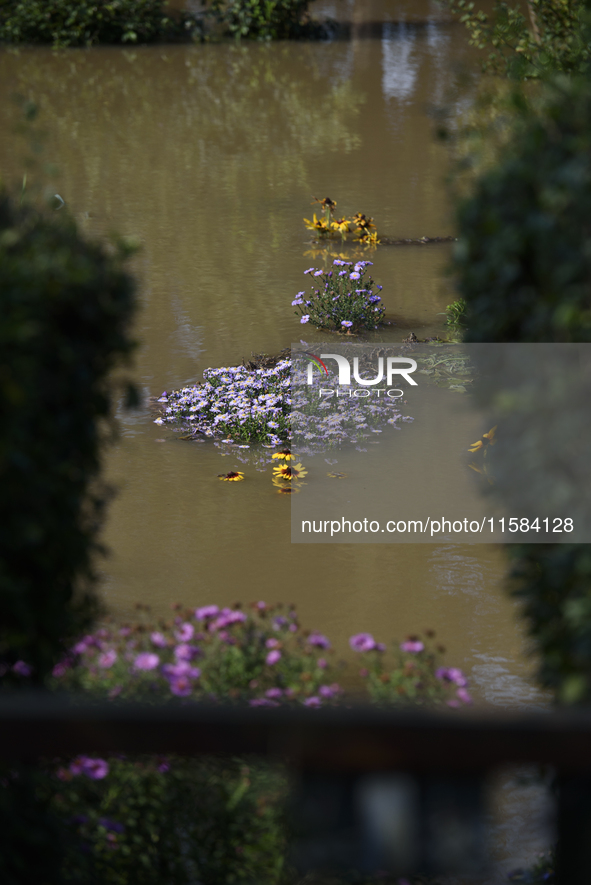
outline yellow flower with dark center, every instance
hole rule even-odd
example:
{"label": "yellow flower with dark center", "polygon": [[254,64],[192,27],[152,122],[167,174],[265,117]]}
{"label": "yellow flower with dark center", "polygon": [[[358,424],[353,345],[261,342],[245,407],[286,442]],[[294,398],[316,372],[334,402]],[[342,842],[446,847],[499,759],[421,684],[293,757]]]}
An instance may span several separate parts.
{"label": "yellow flower with dark center", "polygon": [[223,481],[231,481],[236,482],[244,480],[244,473],[237,471],[232,471],[225,474],[219,474],[218,478]]}
{"label": "yellow flower with dark center", "polygon": [[486,448],[487,446],[496,444],[495,434],[498,425],[495,425],[494,427],[482,436],[482,438],[471,445],[468,450],[469,452],[474,453]]}
{"label": "yellow flower with dark center", "polygon": [[376,228],[373,222],[373,218],[370,218],[361,213],[357,213],[353,218],[353,221],[357,227],[361,231],[368,231],[372,228]]}
{"label": "yellow flower with dark center", "polygon": [[349,228],[349,220],[344,217],[340,219],[336,219],[331,222],[331,227],[335,230],[342,234],[348,232]]}
{"label": "yellow flower with dark center", "polygon": [[285,481],[291,481],[294,479],[299,479],[307,474],[307,470],[304,469],[302,463],[297,463],[296,465],[290,466],[286,464],[279,465],[273,468],[273,472],[275,477]]}
{"label": "yellow flower with dark center", "polygon": [[328,211],[332,213],[337,206],[337,202],[332,200],[328,197],[320,199],[314,198],[312,205],[319,203],[324,211]]}
{"label": "yellow flower with dark center", "polygon": [[295,460],[296,455],[292,454],[290,450],[287,448],[273,454],[271,459],[291,460]]}
{"label": "yellow flower with dark center", "polygon": [[344,478],[348,475],[344,473],[335,472],[331,473],[328,473],[327,476],[331,478],[336,478],[341,479],[339,478]]}
{"label": "yellow flower with dark center", "polygon": [[313,216],[313,222],[305,218],[303,219],[305,223],[307,228],[311,230],[315,230],[321,232],[328,232],[329,230],[327,219],[323,218],[317,219],[315,212]]}

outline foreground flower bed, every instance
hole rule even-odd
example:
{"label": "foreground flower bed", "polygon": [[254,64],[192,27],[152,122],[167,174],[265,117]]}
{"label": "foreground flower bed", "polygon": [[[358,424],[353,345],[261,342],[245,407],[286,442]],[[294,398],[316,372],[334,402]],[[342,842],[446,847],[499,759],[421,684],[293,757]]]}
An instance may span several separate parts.
{"label": "foreground flower bed", "polygon": [[[47,805],[66,850],[62,882],[140,883],[144,885],[214,883],[221,885],[240,882],[261,885],[296,885],[300,880],[287,861],[288,832],[283,811],[290,784],[283,767],[259,760],[116,755],[105,758],[86,754],[47,763],[37,775],[37,797]],[[184,610],[177,606],[170,621],[152,619],[147,608],[140,606],[137,622],[123,625],[108,624],[78,640],[54,670],[54,687],[82,690],[97,697],[152,699],[186,703],[202,700],[258,706],[292,705],[313,708],[345,702],[347,696],[342,686],[347,664],[339,660],[330,638],[318,631],[303,628],[295,608],[258,602],[247,608],[210,605]],[[466,677],[458,669],[442,666],[443,649],[434,646],[434,635],[410,636],[388,648],[366,631],[349,637],[349,652],[367,700],[378,703],[458,705],[469,702]],[[12,668],[24,682],[32,673],[22,660]],[[18,777],[8,772],[3,787],[18,785]]]}

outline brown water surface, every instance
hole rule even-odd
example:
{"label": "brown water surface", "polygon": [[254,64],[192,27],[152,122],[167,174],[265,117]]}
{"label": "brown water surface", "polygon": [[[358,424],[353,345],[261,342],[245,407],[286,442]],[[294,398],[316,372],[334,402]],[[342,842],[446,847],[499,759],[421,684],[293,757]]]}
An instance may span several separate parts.
{"label": "brown water surface", "polygon": [[[446,151],[434,138],[429,108],[448,100],[459,62],[468,59],[465,35],[431,2],[318,3],[318,9],[357,23],[383,21],[379,28],[353,30],[353,39],[324,43],[230,44],[54,51],[43,48],[0,51],[1,100],[0,167],[4,178],[22,177],[22,144],[11,131],[18,114],[8,98],[17,92],[38,103],[47,137],[43,158],[56,164],[60,172],[53,185],[88,234],[99,237],[112,230],[140,238],[144,249],[134,261],[141,303],[136,332],[142,343],[135,374],[146,398],[200,379],[205,367],[237,364],[253,352],[276,352],[302,333],[289,303],[304,283],[303,270],[321,258],[310,244],[301,217],[310,217],[312,197],[330,195],[344,213],[364,212],[376,218],[379,232],[390,237],[444,236],[454,232],[444,181],[447,165]],[[344,654],[349,634],[366,629],[384,641],[431,626],[449,648],[449,661],[468,670],[477,699],[503,705],[542,703],[527,675],[522,636],[512,604],[502,595],[505,556],[496,546],[418,545],[291,545],[289,499],[276,494],[267,475],[251,471],[243,484],[220,483],[215,476],[235,465],[212,445],[187,443],[153,423],[154,415],[146,408],[121,417],[122,437],[107,457],[107,474],[119,490],[104,532],[111,554],[104,567],[103,595],[116,614],[128,615],[139,600],[164,613],[174,600],[189,604],[259,600],[297,602],[305,624],[327,632]],[[412,330],[422,337],[443,332],[442,312],[453,296],[442,274],[450,256],[449,244],[418,247],[380,247],[370,255],[393,326],[386,337],[399,341]],[[305,328],[310,343],[320,335]]]}

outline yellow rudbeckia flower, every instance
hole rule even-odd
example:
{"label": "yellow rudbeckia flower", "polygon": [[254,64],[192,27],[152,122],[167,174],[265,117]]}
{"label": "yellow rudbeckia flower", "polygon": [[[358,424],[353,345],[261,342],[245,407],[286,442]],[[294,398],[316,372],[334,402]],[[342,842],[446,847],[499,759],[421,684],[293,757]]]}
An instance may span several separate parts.
{"label": "yellow rudbeckia flower", "polygon": [[292,454],[290,450],[287,448],[273,454],[271,459],[295,460],[296,455]]}
{"label": "yellow rudbeckia flower", "polygon": [[231,481],[236,482],[244,480],[244,473],[237,471],[232,471],[225,474],[219,474],[218,478],[223,481]]}
{"label": "yellow rudbeckia flower", "polygon": [[296,480],[306,475],[308,471],[304,469],[302,463],[298,463],[292,466],[287,465],[279,465],[273,468],[273,472],[276,477],[282,480],[289,481]]}

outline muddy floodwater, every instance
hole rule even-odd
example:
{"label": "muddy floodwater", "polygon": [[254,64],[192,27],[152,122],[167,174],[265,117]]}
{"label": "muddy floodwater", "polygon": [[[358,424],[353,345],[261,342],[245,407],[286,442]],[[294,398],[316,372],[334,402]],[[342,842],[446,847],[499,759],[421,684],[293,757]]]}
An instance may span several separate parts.
{"label": "muddy floodwater", "polygon": [[[474,71],[464,31],[429,0],[374,2],[317,3],[316,10],[352,22],[349,39],[315,43],[185,45],[57,51],[42,48],[0,51],[0,168],[4,178],[22,179],[26,138],[13,133],[19,112],[10,98],[17,93],[38,103],[45,138],[40,163],[54,163],[58,174],[51,182],[88,235],[101,236],[113,230],[139,238],[143,248],[133,262],[141,304],[135,332],[141,343],[133,372],[145,399],[201,379],[205,368],[238,364],[254,352],[277,352],[302,336],[311,346],[322,334],[299,325],[290,302],[305,283],[304,269],[330,259],[310,243],[301,217],[311,217],[313,197],[331,196],[344,214],[367,213],[387,238],[453,235],[450,202],[444,181],[448,166],[446,148],[434,138],[433,109],[445,105],[459,111],[468,98],[457,86],[463,65]],[[126,617],[139,600],[166,614],[172,602],[228,604],[259,599],[297,603],[304,625],[326,632],[344,655],[352,632],[369,631],[382,641],[432,627],[447,647],[449,663],[466,669],[477,703],[525,707],[546,703],[530,680],[522,633],[513,604],[502,594],[506,557],[498,546],[441,544],[291,545],[289,496],[278,495],[268,475],[251,470],[243,483],[220,483],[216,475],[240,465],[212,444],[184,442],[170,428],[157,426],[148,405],[133,413],[120,413],[121,437],[105,459],[108,479],[117,489],[103,535],[111,554],[103,566],[102,594],[113,612]],[[455,298],[445,271],[452,244],[400,247],[380,246],[368,255],[392,325],[380,337],[399,342],[412,331],[421,337],[443,334],[445,305]],[[505,854],[511,856],[516,830],[507,828]],[[405,470],[396,459],[389,469]]]}
{"label": "muddy floodwater", "polygon": [[[50,182],[90,236],[114,231],[139,238],[144,248],[132,264],[139,282],[138,351],[134,374],[145,398],[201,379],[204,368],[236,364],[253,352],[276,352],[302,335],[290,301],[304,286],[303,270],[328,259],[310,243],[301,219],[313,213],[312,198],[330,195],[346,215],[362,211],[376,219],[379,233],[389,237],[449,236],[454,231],[446,185],[447,151],[434,137],[433,108],[467,101],[455,86],[462,64],[474,70],[462,27],[449,21],[434,2],[318,3],[316,10],[352,21],[351,39],[316,43],[230,44],[54,51],[44,48],[1,51],[2,123],[0,141],[3,177],[22,178],[26,139],[12,131],[19,115],[10,97],[18,93],[37,102],[45,138],[40,163],[55,163],[57,177]],[[252,472],[242,484],[220,483],[216,475],[237,465],[212,444],[196,445],[155,424],[148,407],[121,417],[121,437],[105,461],[108,478],[118,490],[103,535],[111,554],[104,564],[103,595],[114,612],[126,616],[139,600],[164,613],[174,601],[192,604],[260,600],[296,602],[305,624],[327,632],[344,652],[349,634],[364,629],[386,640],[431,626],[449,649],[448,660],[468,670],[477,699],[503,705],[538,703],[513,606],[501,591],[506,559],[493,545],[291,545],[289,498],[278,495],[266,475]],[[412,331],[421,337],[442,333],[445,306],[454,296],[445,272],[451,244],[401,247],[380,246],[369,255],[392,325],[381,337],[398,342]],[[322,336],[306,327],[308,343]]]}

